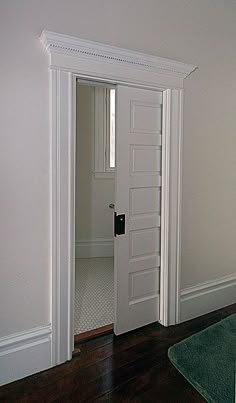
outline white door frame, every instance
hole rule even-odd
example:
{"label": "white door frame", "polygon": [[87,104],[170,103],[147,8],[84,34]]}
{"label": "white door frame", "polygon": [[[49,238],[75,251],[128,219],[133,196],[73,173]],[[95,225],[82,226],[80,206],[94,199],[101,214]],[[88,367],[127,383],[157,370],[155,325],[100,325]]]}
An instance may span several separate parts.
{"label": "white door frame", "polygon": [[51,106],[50,137],[51,141],[50,168],[51,254],[51,312],[52,334],[52,365],[56,365],[72,358],[73,345],[74,277],[75,268],[74,247],[75,239],[75,150],[76,132],[75,128],[76,116],[75,112],[76,100],[76,77],[99,80],[114,84],[121,84],[163,91],[163,133],[162,156],[161,264],[160,291],[160,321],[165,327],[179,322],[180,247],[181,239],[181,178],[183,118],[183,81],[191,72],[195,70],[196,66],[186,64],[123,49],[109,46],[43,30],[40,38],[49,55],[50,87]]}

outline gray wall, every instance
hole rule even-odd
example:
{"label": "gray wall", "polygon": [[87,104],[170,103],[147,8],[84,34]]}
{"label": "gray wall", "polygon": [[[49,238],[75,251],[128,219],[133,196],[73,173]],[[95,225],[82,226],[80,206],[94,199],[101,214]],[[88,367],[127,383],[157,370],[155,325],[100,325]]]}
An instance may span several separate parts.
{"label": "gray wall", "polygon": [[109,44],[195,64],[199,66],[198,70],[186,80],[184,131],[183,170],[182,287],[190,286],[206,280],[210,280],[235,271],[236,251],[235,245],[236,233],[236,183],[235,179],[236,157],[236,78],[235,74],[236,60],[235,44],[236,30],[236,1],[208,0],[85,0],[1,0],[0,5],[1,48],[0,78],[0,181],[1,185],[0,206],[1,217],[0,262],[1,267],[0,296],[0,336],[49,323],[49,123],[48,58],[38,38],[43,28]]}

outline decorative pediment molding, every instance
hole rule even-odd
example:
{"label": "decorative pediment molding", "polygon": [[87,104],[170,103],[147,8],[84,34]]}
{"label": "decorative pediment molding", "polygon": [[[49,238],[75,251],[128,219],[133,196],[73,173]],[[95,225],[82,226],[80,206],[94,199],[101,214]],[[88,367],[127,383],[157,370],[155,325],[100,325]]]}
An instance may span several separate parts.
{"label": "decorative pediment molding", "polygon": [[111,46],[92,41],[81,39],[74,37],[45,30],[42,33],[40,38],[47,51],[50,56],[57,54],[72,56],[85,59],[89,59],[98,62],[107,62],[128,67],[128,66],[149,72],[163,74],[184,79],[198,67],[196,66],[176,61],[133,51],[126,49]]}

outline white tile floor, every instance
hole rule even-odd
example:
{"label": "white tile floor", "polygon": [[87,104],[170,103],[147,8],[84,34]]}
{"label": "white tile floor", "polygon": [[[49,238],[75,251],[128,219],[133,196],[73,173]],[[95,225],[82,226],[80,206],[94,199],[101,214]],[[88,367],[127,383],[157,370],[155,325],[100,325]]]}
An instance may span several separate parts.
{"label": "white tile floor", "polygon": [[74,328],[74,333],[75,335],[107,325],[114,323],[114,259],[109,257],[110,258],[96,258],[76,259],[75,286],[75,305]]}

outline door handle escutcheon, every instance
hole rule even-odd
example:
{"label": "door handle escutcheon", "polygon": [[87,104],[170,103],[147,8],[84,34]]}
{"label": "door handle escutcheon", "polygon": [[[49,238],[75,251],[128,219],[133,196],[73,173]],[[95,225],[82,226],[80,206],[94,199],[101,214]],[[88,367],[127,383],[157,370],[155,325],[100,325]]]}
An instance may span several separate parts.
{"label": "door handle escutcheon", "polygon": [[116,215],[118,214],[115,211],[114,216],[114,236],[121,235],[125,234],[125,214]]}

